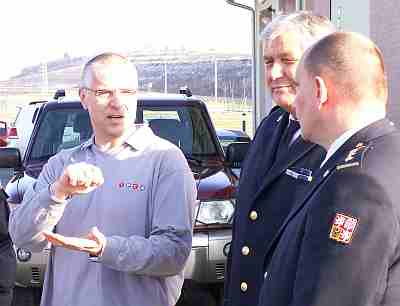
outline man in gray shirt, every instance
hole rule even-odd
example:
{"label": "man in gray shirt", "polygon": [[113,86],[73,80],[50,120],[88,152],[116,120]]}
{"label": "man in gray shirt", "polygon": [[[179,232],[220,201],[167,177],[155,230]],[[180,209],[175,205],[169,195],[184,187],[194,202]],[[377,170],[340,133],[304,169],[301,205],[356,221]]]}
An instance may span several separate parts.
{"label": "man in gray shirt", "polygon": [[138,85],[136,70],[126,57],[112,53],[104,53],[95,57],[85,65],[80,86],[80,96],[82,104],[89,112],[94,134],[90,140],[78,147],[62,151],[49,160],[36,183],[25,195],[22,204],[10,214],[10,233],[15,245],[39,252],[51,241],[52,247],[45,279],[41,306],[110,306],[138,305],[143,306],[173,306],[178,299],[183,281],[183,269],[191,249],[194,204],[196,200],[196,188],[194,178],[181,151],[174,145],[154,135],[147,126],[134,125],[137,103],[136,92]]}

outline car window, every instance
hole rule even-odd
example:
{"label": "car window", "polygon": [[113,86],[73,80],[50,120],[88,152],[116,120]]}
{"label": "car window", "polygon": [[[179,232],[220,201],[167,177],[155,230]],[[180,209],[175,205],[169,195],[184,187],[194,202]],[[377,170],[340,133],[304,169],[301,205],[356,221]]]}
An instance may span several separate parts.
{"label": "car window", "polygon": [[92,133],[92,129],[87,111],[80,109],[64,109],[62,110],[54,110],[46,112],[37,130],[37,135],[33,144],[32,152],[29,158],[35,160],[48,158],[54,155],[61,150],[71,148],[80,144],[89,139]]}
{"label": "car window", "polygon": [[[203,116],[201,109],[189,106],[160,106],[152,107],[144,106],[139,109],[139,112],[143,112],[143,121],[148,124],[155,134],[173,143],[177,146],[187,155],[206,158],[212,155],[218,155],[218,151],[214,142],[209,128],[206,123],[207,121]],[[32,145],[32,151],[29,160],[39,160],[46,159],[54,155],[61,150],[71,148],[80,144],[89,139],[92,133],[90,121],[87,111],[79,108],[63,109],[52,110],[45,112],[43,117],[38,124],[37,135],[34,137],[35,141]]]}
{"label": "car window", "polygon": [[168,140],[181,148],[184,153],[190,155],[195,155],[198,157],[218,154],[217,150],[205,120],[202,116],[201,110],[197,108],[189,106],[184,106],[180,107],[176,106],[170,106],[146,107],[143,107],[143,121],[148,124],[155,134],[163,138]]}

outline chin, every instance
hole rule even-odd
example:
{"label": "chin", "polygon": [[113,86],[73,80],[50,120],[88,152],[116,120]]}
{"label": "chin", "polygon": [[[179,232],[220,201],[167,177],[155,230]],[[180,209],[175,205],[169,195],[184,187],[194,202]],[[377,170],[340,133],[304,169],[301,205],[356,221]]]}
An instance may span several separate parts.
{"label": "chin", "polygon": [[109,135],[116,138],[122,137],[124,134],[124,129],[112,129],[114,130],[110,130],[108,131],[108,135]]}
{"label": "chin", "polygon": [[279,95],[280,96],[273,96],[273,99],[276,104],[281,107],[285,109],[286,111],[291,112],[293,111],[294,105],[293,106],[294,97],[288,96],[287,95],[283,96]]}

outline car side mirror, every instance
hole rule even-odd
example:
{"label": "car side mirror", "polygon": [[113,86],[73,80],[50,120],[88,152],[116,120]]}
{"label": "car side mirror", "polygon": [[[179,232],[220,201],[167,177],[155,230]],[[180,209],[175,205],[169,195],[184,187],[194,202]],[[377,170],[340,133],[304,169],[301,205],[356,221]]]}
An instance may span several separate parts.
{"label": "car side mirror", "polygon": [[7,147],[3,148],[0,148],[0,168],[12,168],[16,170],[18,170],[22,168],[22,164],[20,151],[16,148]]}
{"label": "car side mirror", "polygon": [[226,149],[226,159],[229,165],[233,168],[241,168],[243,162],[245,158],[250,145],[250,143],[248,142],[234,142],[230,144],[229,144]]}

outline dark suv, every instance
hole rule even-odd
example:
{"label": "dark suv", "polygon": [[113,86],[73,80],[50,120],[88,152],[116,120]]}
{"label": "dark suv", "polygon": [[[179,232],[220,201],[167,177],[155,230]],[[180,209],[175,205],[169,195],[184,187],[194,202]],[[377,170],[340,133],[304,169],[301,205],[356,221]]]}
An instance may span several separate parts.
{"label": "dark suv", "polygon": [[[200,100],[184,93],[177,95],[157,95],[143,96],[138,99],[137,123],[147,123],[157,135],[170,141],[179,147],[184,153],[196,179],[198,191],[198,202],[192,250],[185,269],[185,283],[181,298],[177,305],[197,305],[198,301],[209,306],[221,303],[227,248],[231,239],[231,225],[235,202],[235,193],[238,179],[232,171],[231,164],[237,165],[244,155],[243,150],[233,151],[225,156],[219,141],[205,104]],[[34,182],[47,160],[61,150],[81,144],[91,136],[92,130],[88,114],[82,107],[79,101],[63,98],[42,104],[22,163],[18,162],[18,150],[9,148],[0,152],[0,159],[8,158],[8,167],[15,167],[17,173],[7,186],[11,204],[18,204],[22,199],[26,187]],[[29,295],[37,295],[43,282],[44,272],[49,250],[34,255],[27,250],[17,249],[18,262],[17,284],[21,293]]]}

